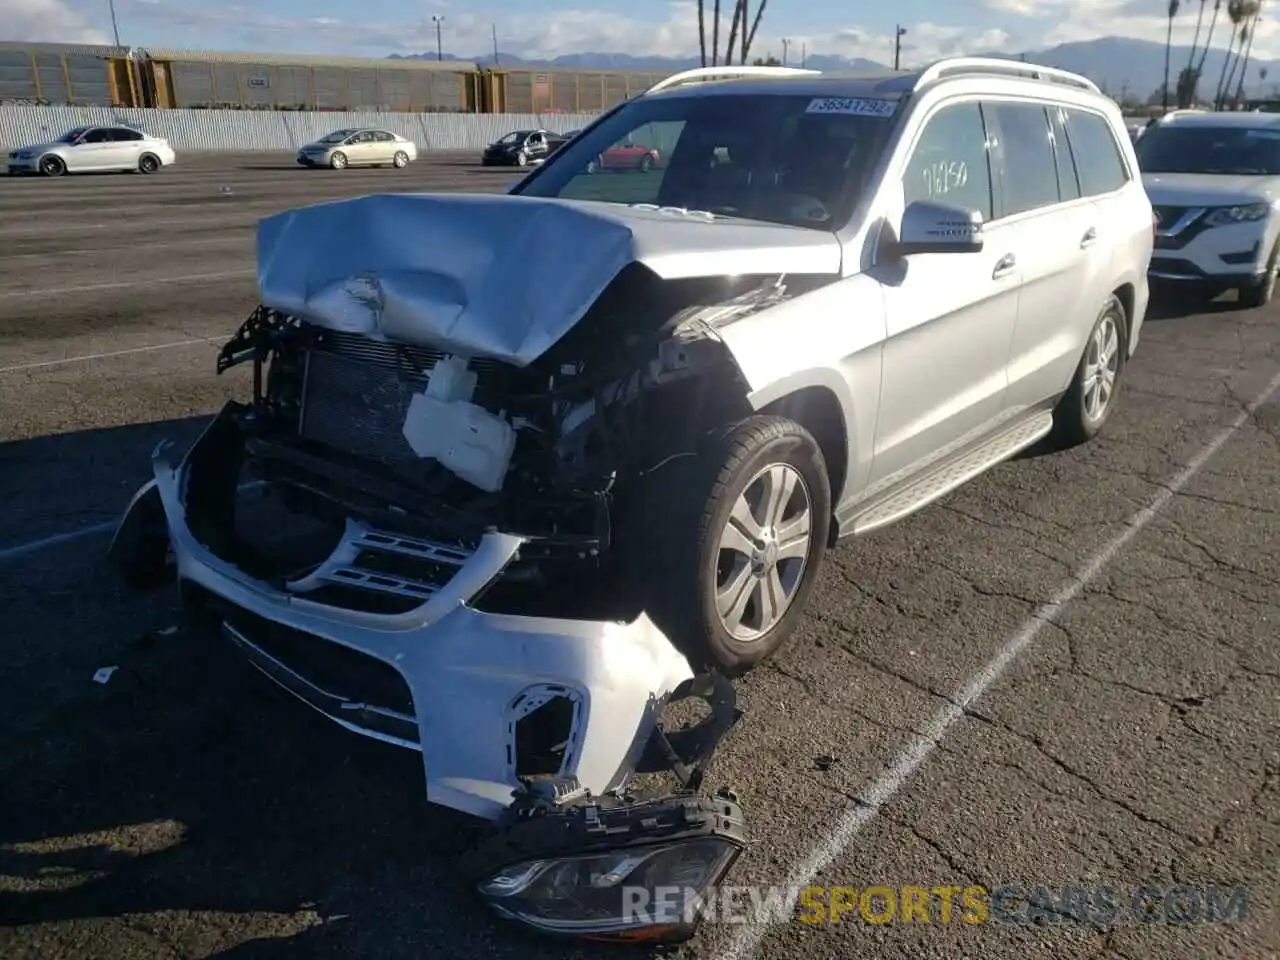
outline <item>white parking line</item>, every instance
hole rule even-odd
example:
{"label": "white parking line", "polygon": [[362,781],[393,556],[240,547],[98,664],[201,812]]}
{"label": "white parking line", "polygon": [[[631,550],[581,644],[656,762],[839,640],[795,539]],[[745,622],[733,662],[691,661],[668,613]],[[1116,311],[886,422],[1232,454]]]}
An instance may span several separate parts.
{"label": "white parking line", "polygon": [[[876,782],[859,795],[862,801],[837,822],[824,840],[814,846],[803,860],[795,865],[784,885],[788,889],[809,887],[818,874],[844,853],[860,833],[875,817],[879,810],[894,799],[970,706],[991,688],[1033,643],[1046,624],[1050,623],[1098,577],[1135,536],[1145,529],[1221,448],[1280,387],[1278,374],[1235,420],[1200,451],[1148,505],[1127,519],[1126,528],[1094,554],[1083,567],[1006,639],[997,652],[935,716]],[[720,960],[745,960],[754,955],[770,929],[764,924],[741,926]]]}
{"label": "white parking line", "polygon": [[13,299],[18,298],[69,294],[170,284],[207,281],[255,275],[257,270],[252,269],[141,280],[112,282],[85,285],[23,290],[0,291],[0,299]]}
{"label": "white parking line", "polygon": [[0,374],[11,373],[81,362],[97,360],[200,344],[218,343],[223,342],[225,338],[195,338],[187,340],[100,353],[46,361],[38,361],[8,366],[0,368]]}
{"label": "white parking line", "polygon": [[118,519],[91,525],[77,530],[51,536],[6,548],[0,549],[0,563],[19,558],[52,547],[112,531],[117,527]]}

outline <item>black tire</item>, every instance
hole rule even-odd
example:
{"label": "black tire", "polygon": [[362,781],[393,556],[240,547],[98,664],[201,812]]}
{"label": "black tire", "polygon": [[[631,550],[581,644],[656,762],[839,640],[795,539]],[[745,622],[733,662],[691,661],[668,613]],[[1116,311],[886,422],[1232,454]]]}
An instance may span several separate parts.
{"label": "black tire", "polygon": [[344,152],[338,151],[331,155],[329,165],[331,169],[339,170],[348,168],[348,159]]}
{"label": "black tire", "polygon": [[[1128,328],[1126,311],[1119,298],[1113,295],[1102,308],[1092,328],[1072,382],[1055,409],[1053,431],[1050,436],[1051,444],[1061,449],[1073,447],[1093,439],[1102,429],[1114,410],[1120,390],[1127,356]],[[1113,372],[1110,390],[1101,406],[1091,413],[1090,390],[1094,378],[1090,374],[1099,345],[1099,332],[1110,327],[1115,333],[1114,364],[1107,365]]]}
{"label": "black tire", "polygon": [[1280,241],[1272,251],[1268,261],[1266,272],[1257,282],[1239,289],[1238,298],[1238,304],[1243,309],[1253,309],[1262,307],[1270,303],[1274,296],[1277,283],[1277,279],[1280,274]]}
{"label": "black tire", "polygon": [[55,177],[60,176],[66,173],[66,165],[59,157],[52,155],[41,158],[39,162],[39,170],[42,175],[49,177]]}
{"label": "black tire", "polygon": [[654,167],[654,161],[651,154],[647,154],[641,158],[639,166],[640,172],[645,173],[649,172]]}
{"label": "black tire", "polygon": [[[819,446],[805,427],[780,416],[754,416],[708,434],[696,456],[675,458],[652,474],[635,518],[638,544],[633,572],[649,616],[698,669],[713,668],[731,676],[744,673],[776,652],[792,634],[812,591],[826,547],[831,515],[829,476]],[[747,639],[733,635],[716,608],[717,586],[726,579],[766,581],[737,562],[727,569],[727,556],[746,560],[746,556],[720,549],[735,503],[756,484],[764,471],[778,472],[797,479],[792,509],[806,496],[809,514],[809,540],[801,564],[785,560],[772,567],[793,583],[782,613],[766,631]],[[752,590],[744,609],[751,610],[758,594]]]}
{"label": "black tire", "polygon": [[155,155],[147,153],[142,155],[139,159],[138,170],[144,174],[153,174],[159,170],[161,166],[159,159]]}
{"label": "black tire", "polygon": [[409,158],[407,153],[403,151],[398,151],[394,154],[393,161],[394,168],[401,169],[407,166],[409,162]]}
{"label": "black tire", "polygon": [[516,165],[523,168],[527,166],[529,162],[529,157],[525,151],[521,150],[516,156],[515,159]]}

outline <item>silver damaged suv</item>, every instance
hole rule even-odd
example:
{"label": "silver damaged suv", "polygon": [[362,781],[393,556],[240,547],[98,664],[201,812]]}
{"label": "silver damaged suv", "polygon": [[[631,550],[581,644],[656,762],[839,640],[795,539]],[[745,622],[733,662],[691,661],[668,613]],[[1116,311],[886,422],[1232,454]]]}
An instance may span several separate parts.
{"label": "silver damaged suv", "polygon": [[[157,452],[154,475],[123,519],[113,549],[130,579],[143,587],[172,578],[265,673],[350,730],[423,752],[430,801],[497,819],[530,776],[563,776],[597,796],[628,781],[655,726],[656,707],[714,675],[739,673],[769,656],[791,635],[831,546],[904,517],[1044,437],[1066,445],[1090,440],[1110,417],[1147,308],[1154,221],[1119,109],[1088,80],[1056,70],[1000,60],[952,59],[911,74],[844,77],[777,68],[714,68],[678,75],[601,117],[503,195],[376,195],[301,208],[265,219],[257,231],[261,304],[223,351],[218,365],[255,364],[255,395],[227,406],[184,457]],[[595,160],[637,143],[653,151],[658,163],[602,168]]]}

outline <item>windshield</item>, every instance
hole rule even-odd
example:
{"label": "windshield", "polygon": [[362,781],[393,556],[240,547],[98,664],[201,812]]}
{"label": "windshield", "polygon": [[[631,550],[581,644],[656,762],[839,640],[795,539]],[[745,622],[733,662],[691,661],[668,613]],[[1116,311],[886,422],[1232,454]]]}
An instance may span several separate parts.
{"label": "windshield", "polygon": [[1138,140],[1135,149],[1141,171],[1145,173],[1248,175],[1280,175],[1280,128],[1263,128],[1195,126],[1157,126],[1148,129]]}
{"label": "windshield", "polygon": [[338,143],[344,141],[358,131],[352,129],[337,130],[323,138],[317,142],[324,143]]}
{"label": "windshield", "polygon": [[60,143],[73,143],[86,133],[92,127],[80,126],[69,131],[56,141]]}
{"label": "windshield", "polygon": [[662,206],[826,230],[835,230],[846,222],[864,180],[882,149],[895,103],[891,101],[847,100],[776,94],[747,94],[634,100],[570,142],[514,192],[529,196]]}

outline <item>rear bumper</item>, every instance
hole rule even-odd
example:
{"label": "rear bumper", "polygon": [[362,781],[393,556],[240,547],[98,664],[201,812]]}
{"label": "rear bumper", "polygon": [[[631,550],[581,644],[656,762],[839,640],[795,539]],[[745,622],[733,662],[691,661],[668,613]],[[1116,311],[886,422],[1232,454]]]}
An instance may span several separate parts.
{"label": "rear bumper", "polygon": [[[422,752],[430,801],[487,819],[498,819],[520,784],[518,776],[522,719],[548,703],[558,710],[565,745],[560,770],[545,771],[575,777],[596,796],[626,782],[643,754],[664,702],[694,675],[687,661],[644,614],[629,623],[527,617],[480,612],[467,604],[515,558],[522,538],[496,532],[486,535],[453,576],[422,604],[407,612],[384,614],[334,606],[307,599],[307,582],[350,565],[353,539],[371,532],[354,524],[322,570],[284,589],[256,580],[204,547],[188,526],[186,496],[192,454],[175,466],[162,446],[153,457],[154,479],[139,495],[159,497],[181,586],[188,595],[204,595],[224,623],[224,631],[261,671],[318,711],[353,732]],[[212,441],[212,426],[192,450]]]}

